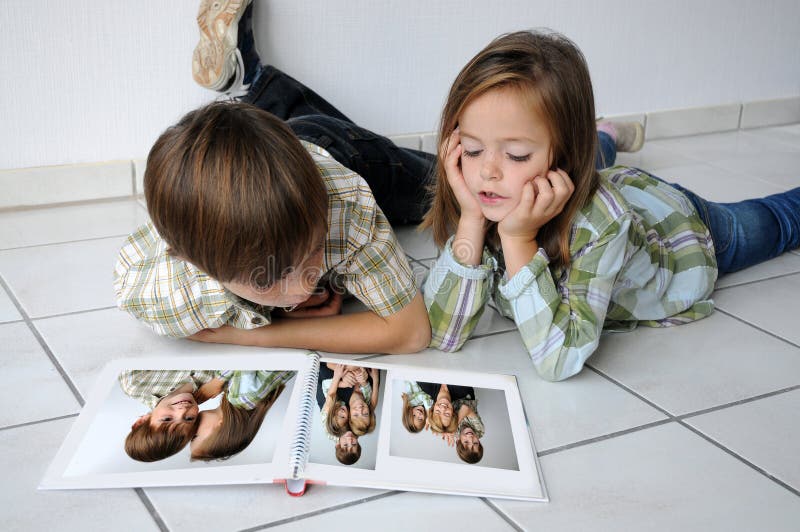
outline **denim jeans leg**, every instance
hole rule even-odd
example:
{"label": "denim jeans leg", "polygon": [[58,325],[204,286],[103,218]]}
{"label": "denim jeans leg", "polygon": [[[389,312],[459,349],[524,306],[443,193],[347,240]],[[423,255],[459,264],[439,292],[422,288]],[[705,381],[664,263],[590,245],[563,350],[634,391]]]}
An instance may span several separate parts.
{"label": "denim jeans leg", "polygon": [[362,176],[370,187],[377,203],[392,224],[407,224],[420,222],[429,205],[427,188],[434,168],[435,156],[421,151],[398,147],[391,140],[336,117],[317,115],[293,117],[286,121],[298,137],[326,149],[339,163]]}
{"label": "denim jeans leg", "polygon": [[745,200],[740,202],[722,203],[707,201],[679,185],[671,185],[684,192],[692,202],[710,231],[714,243],[719,273],[731,273],[773,258],[785,252],[800,246],[800,188],[762,198]]}
{"label": "denim jeans leg", "polygon": [[283,120],[288,120],[295,117],[313,115],[322,115],[336,118],[346,122],[353,122],[331,104],[308,87],[271,65],[261,67],[258,75],[251,86],[247,95],[243,97],[241,101],[255,105],[263,110],[267,111]]}
{"label": "denim jeans leg", "polygon": [[598,152],[596,158],[596,167],[598,170],[609,167],[614,165],[617,153],[615,141],[609,134],[603,131],[598,131]]}

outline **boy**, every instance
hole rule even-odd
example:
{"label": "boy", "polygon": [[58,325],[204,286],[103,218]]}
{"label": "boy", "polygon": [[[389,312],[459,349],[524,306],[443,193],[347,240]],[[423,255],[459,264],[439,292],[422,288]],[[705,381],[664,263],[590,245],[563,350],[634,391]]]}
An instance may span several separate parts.
{"label": "boy", "polygon": [[[202,37],[194,59],[195,78],[208,86],[237,90],[250,81],[248,93],[239,103],[215,103],[190,113],[160,136],[149,154],[145,176],[145,194],[152,221],[132,234],[122,249],[114,272],[118,305],[160,334],[202,341],[273,347],[294,347],[346,353],[409,353],[428,347],[430,327],[422,296],[418,293],[409,264],[388,222],[418,222],[426,208],[425,183],[433,155],[397,147],[388,140],[358,127],[310,89],[271,66],[260,66],[251,31],[252,4],[231,1],[218,6],[203,1],[199,17]],[[342,294],[346,289],[368,307],[368,312],[340,315]],[[232,82],[213,79],[215,73],[227,78],[233,70]]]}
{"label": "boy", "polygon": [[199,412],[198,404],[220,393],[227,379],[222,373],[213,371],[185,370],[129,370],[121,373],[118,378],[122,391],[128,396],[141,402],[152,410],[135,420],[125,441],[125,450],[130,457],[138,461],[151,462],[166,458],[180,451],[190,441],[197,431]]}

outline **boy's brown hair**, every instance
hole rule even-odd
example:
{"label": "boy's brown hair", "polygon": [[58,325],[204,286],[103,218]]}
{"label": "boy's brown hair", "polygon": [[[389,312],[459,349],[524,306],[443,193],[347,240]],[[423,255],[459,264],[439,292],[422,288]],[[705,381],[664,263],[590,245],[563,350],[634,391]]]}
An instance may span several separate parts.
{"label": "boy's brown hair", "polygon": [[223,395],[221,400],[222,424],[198,446],[193,447],[190,460],[225,460],[247,448],[257,434],[268,411],[284,388],[283,383],[256,404],[255,408],[250,410],[234,406],[227,400],[227,393]]}
{"label": "boy's brown hair", "polygon": [[170,424],[162,424],[155,428],[151,427],[149,423],[145,422],[132,429],[125,440],[125,451],[132,459],[143,462],[152,462],[164,459],[175,454],[184,448],[191,440],[197,430],[197,422],[191,424],[183,423],[176,427]]}
{"label": "boy's brown hair", "polygon": [[337,444],[335,447],[335,455],[338,461],[344,465],[351,465],[358,461],[360,457],[361,453],[361,447],[359,443],[355,447],[348,451],[341,447]]}
{"label": "boy's brown hair", "polygon": [[[540,116],[550,129],[552,167],[564,170],[575,184],[575,190],[561,213],[542,227],[537,237],[538,243],[548,253],[551,267],[570,265],[570,241],[572,220],[577,211],[585,205],[598,187],[599,175],[595,168],[597,140],[593,91],[587,63],[579,48],[565,36],[549,31],[521,31],[497,37],[465,65],[452,84],[442,115],[439,130],[439,154],[446,153],[445,144],[456,127],[463,110],[478,97],[492,90],[512,90]],[[456,229],[460,215],[459,205],[447,180],[443,157],[437,159],[432,205],[420,227],[431,227],[436,244],[441,248]],[[487,232],[487,244],[494,249],[499,249],[498,224],[491,222]]]}
{"label": "boy's brown hair", "polygon": [[144,179],[145,194],[149,213],[155,227],[170,249],[170,253],[188,261],[220,282],[236,281],[266,288],[299,265],[308,254],[322,243],[327,231],[327,192],[320,174],[311,156],[286,124],[275,116],[252,105],[236,102],[217,102],[188,113],[159,137],[149,153]]}

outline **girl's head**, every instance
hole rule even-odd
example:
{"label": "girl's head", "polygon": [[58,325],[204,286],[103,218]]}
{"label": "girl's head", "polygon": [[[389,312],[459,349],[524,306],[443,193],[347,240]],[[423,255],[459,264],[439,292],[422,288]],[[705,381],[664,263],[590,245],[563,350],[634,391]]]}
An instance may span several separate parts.
{"label": "girl's head", "polygon": [[449,395],[445,395],[440,393],[433,405],[429,410],[429,424],[432,431],[438,433],[452,433],[456,431],[458,425],[458,421],[453,408]]}
{"label": "girl's head", "polygon": [[352,431],[348,431],[340,437],[335,447],[335,454],[338,461],[345,465],[352,465],[360,458],[361,452],[361,448],[356,435]]}
{"label": "girl's head", "polygon": [[[350,397],[349,406],[349,424],[351,429],[356,436],[361,436],[370,433],[375,429],[376,423],[375,415],[369,405],[364,399],[360,392],[354,391]],[[377,391],[373,391],[375,394]]]}
{"label": "girl's head", "polygon": [[326,431],[330,434],[338,437],[341,436],[350,429],[349,420],[349,415],[350,417],[348,406],[342,401],[336,401],[330,413],[326,418]]}
{"label": "girl's head", "polygon": [[185,385],[178,388],[160,400],[150,413],[141,416],[132,424],[131,431],[125,439],[125,451],[132,458],[139,461],[150,462],[166,458],[180,451],[191,440],[197,429],[199,408],[196,400],[191,391],[191,385]]}
{"label": "girl's head", "polygon": [[252,441],[256,435],[268,411],[285,386],[280,385],[262,400],[251,410],[234,406],[227,400],[227,394],[223,394],[220,405],[217,409],[202,411],[198,428],[194,438],[191,443],[191,459],[208,461],[213,459],[224,460],[244,450]]}
{"label": "girl's head", "polygon": [[410,404],[407,395],[402,393],[403,405],[402,423],[407,430],[412,433],[418,433],[424,428],[427,417],[427,413],[423,405],[418,405],[414,406]]}
{"label": "girl's head", "polygon": [[483,448],[481,443],[474,431],[471,427],[467,426],[460,433],[456,443],[456,450],[459,457],[465,462],[472,464],[479,462],[483,456]]}
{"label": "girl's head", "polygon": [[[596,189],[599,178],[594,166],[597,143],[593,91],[586,61],[577,46],[564,36],[552,32],[524,31],[500,36],[480,52],[463,68],[452,85],[441,119],[439,134],[440,154],[457,126],[462,146],[461,167],[467,187],[480,203],[485,218],[491,223],[488,235],[489,245],[497,246],[496,224],[519,203],[523,185],[537,176],[546,177],[549,169],[562,169],[570,176],[576,188],[561,214],[541,228],[537,239],[555,264],[569,264],[569,230],[572,218]],[[435,240],[440,247],[455,231],[460,213],[458,203],[448,183],[442,157],[437,161],[437,179],[432,207],[423,224],[432,227]]]}

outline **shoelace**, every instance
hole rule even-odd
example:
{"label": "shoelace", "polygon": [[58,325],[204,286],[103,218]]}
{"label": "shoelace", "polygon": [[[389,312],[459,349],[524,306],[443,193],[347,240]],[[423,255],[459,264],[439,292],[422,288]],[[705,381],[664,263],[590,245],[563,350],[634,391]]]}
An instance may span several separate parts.
{"label": "shoelace", "polygon": [[237,48],[234,53],[236,61],[234,68],[234,79],[229,88],[222,93],[216,100],[219,101],[236,100],[247,95],[251,84],[244,84],[243,81],[245,68],[242,56],[240,50]]}

